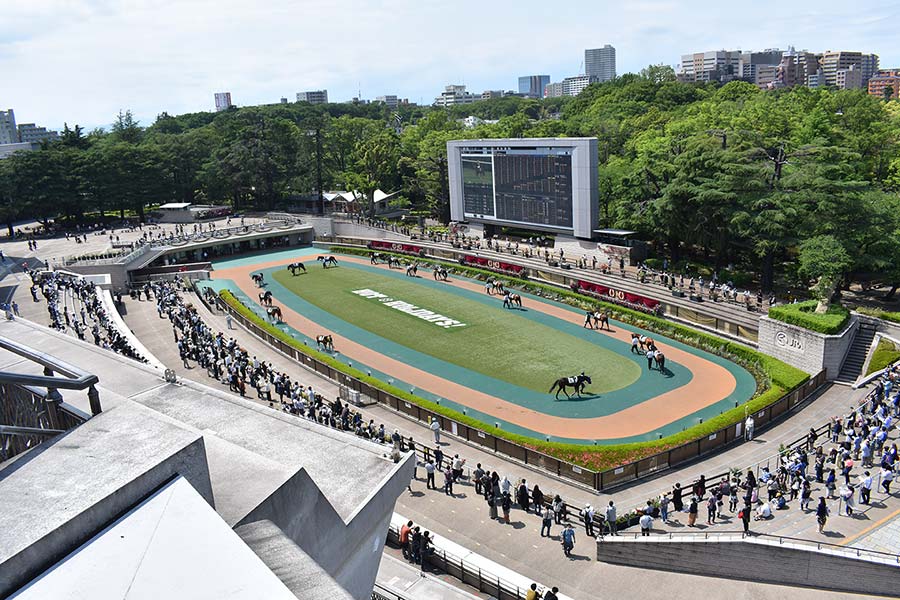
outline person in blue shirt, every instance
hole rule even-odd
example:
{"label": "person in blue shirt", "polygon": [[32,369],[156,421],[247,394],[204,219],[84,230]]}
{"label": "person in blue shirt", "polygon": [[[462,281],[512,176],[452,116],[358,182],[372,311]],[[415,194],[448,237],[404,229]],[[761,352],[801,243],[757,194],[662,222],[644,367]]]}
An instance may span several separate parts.
{"label": "person in blue shirt", "polygon": [[575,543],[575,531],[571,524],[568,524],[566,528],[562,533],[562,544],[565,556],[570,557]]}

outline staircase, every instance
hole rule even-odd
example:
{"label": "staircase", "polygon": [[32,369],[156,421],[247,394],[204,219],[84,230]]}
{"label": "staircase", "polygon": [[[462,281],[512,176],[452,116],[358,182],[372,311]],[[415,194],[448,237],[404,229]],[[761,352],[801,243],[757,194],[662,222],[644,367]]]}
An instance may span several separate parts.
{"label": "staircase", "polygon": [[871,344],[876,332],[875,325],[861,321],[853,341],[839,373],[835,380],[835,383],[851,385],[857,380],[860,375],[866,359]]}

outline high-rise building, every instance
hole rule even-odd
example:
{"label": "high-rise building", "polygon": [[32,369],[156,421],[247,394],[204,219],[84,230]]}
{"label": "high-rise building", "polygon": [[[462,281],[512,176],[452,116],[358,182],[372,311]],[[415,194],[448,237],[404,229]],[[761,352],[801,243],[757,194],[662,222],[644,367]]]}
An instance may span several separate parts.
{"label": "high-rise building", "polygon": [[[868,80],[868,94],[880,98],[885,98],[887,94],[890,99],[900,99],[900,69],[879,70],[875,75]],[[889,94],[885,91],[889,88]]]}
{"label": "high-rise building", "polygon": [[849,69],[853,65],[859,70],[862,83],[859,87],[866,85],[869,79],[877,72],[879,59],[877,55],[858,52],[838,51],[827,51],[822,53],[820,61],[825,79],[825,84],[831,86],[838,86],[838,71]]}
{"label": "high-rise building", "polygon": [[678,74],[679,79],[686,82],[702,82],[715,81],[723,83],[742,77],[741,51],[733,51],[719,50],[682,55],[680,70]]}
{"label": "high-rise building", "polygon": [[462,104],[469,104],[481,99],[481,96],[467,92],[465,85],[448,85],[438,98],[435,99],[434,105],[444,107]]}
{"label": "high-rise building", "polygon": [[568,77],[563,79],[562,84],[562,96],[576,96],[591,84],[599,81],[595,76],[589,75],[580,75],[578,76]]}
{"label": "high-rise building", "polygon": [[59,136],[58,132],[46,129],[45,127],[39,127],[32,123],[24,123],[18,125],[18,133],[19,141],[23,143],[35,143],[47,140],[48,141],[58,140]]}
{"label": "high-rise building", "polygon": [[807,51],[796,51],[793,47],[789,47],[784,53],[778,66],[775,80],[772,84],[773,88],[790,87],[797,85],[804,86],[808,84],[809,77],[817,75],[820,68],[818,59],[815,54]]}
{"label": "high-rise building", "polygon": [[740,79],[754,84],[761,88],[767,88],[774,81],[777,69],[782,59],[784,52],[779,49],[767,49],[760,52],[745,52],[741,54],[738,64],[737,74]]}
{"label": "high-rise building", "polygon": [[288,98],[286,97],[281,97],[280,99],[280,103],[283,104],[287,104],[288,102]]}
{"label": "high-rise building", "polygon": [[215,106],[216,112],[223,111],[229,109],[232,105],[231,96],[230,92],[220,92],[215,94]]}
{"label": "high-rise building", "polygon": [[394,109],[398,106],[399,102],[397,95],[385,95],[376,97],[376,102],[380,102],[386,105],[389,109]]}
{"label": "high-rise building", "polygon": [[606,43],[602,48],[590,49],[586,49],[584,53],[585,75],[589,77],[593,77],[596,81],[603,82],[610,81],[616,77],[616,53],[615,48]]}
{"label": "high-rise building", "polygon": [[545,98],[559,97],[563,96],[563,88],[561,82],[556,82],[552,83],[545,84],[544,93]]}
{"label": "high-rise building", "polygon": [[19,142],[17,128],[13,109],[10,108],[6,111],[0,111],[0,144],[11,144]]}
{"label": "high-rise building", "polygon": [[299,92],[296,95],[297,102],[307,102],[311,104],[323,104],[328,103],[328,97],[327,90],[315,90],[311,91]]}
{"label": "high-rise building", "polygon": [[851,65],[846,69],[841,69],[836,72],[835,85],[838,89],[859,89],[863,88],[863,83],[862,70],[859,65]]}
{"label": "high-rise building", "polygon": [[518,78],[518,92],[530,98],[539,98],[543,97],[545,88],[550,82],[550,75],[531,75],[529,76],[523,76]]}

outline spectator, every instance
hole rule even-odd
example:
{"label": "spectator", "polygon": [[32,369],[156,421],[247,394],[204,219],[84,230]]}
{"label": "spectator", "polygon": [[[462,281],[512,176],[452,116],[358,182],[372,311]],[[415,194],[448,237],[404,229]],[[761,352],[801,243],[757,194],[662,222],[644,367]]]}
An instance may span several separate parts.
{"label": "spectator", "polygon": [[653,517],[650,515],[645,513],[640,517],[639,522],[641,529],[641,536],[649,536],[652,528],[653,521]]}

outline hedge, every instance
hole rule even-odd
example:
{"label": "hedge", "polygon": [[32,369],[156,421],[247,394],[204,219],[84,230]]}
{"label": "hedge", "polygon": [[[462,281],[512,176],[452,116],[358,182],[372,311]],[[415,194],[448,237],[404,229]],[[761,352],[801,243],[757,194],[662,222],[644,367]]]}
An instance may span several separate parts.
{"label": "hedge", "polygon": [[900,359],[900,352],[894,344],[886,339],[882,338],[879,342],[870,360],[866,376],[883,369]]}
{"label": "hedge", "polygon": [[[310,356],[355,379],[407,401],[471,427],[565,461],[597,471],[602,471],[645,458],[705,436],[745,419],[745,410],[756,412],[775,402],[788,392],[808,380],[808,375],[786,364],[748,348],[656,317],[541,284],[516,280],[490,272],[439,261],[416,259],[420,262],[439,263],[460,273],[505,280],[520,289],[579,306],[600,306],[609,310],[617,320],[655,331],[743,364],[764,381],[759,382],[761,387],[769,386],[746,403],[683,431],[657,440],[620,444],[592,445],[544,441],[504,430],[379,380],[305,344],[260,317],[227,290],[220,291],[221,298],[240,314],[270,335],[284,342],[304,354]],[[354,250],[346,254],[369,255],[368,251],[334,247],[332,251]]]}
{"label": "hedge", "polygon": [[857,307],[856,311],[863,314],[896,323],[900,323],[900,312],[890,312],[881,310],[881,309],[869,307]]}
{"label": "hedge", "polygon": [[850,310],[838,304],[831,304],[826,314],[817,314],[813,312],[818,303],[816,300],[802,302],[772,307],[768,312],[768,317],[820,333],[830,335],[840,333],[844,328],[850,318]]}

